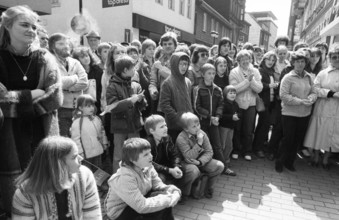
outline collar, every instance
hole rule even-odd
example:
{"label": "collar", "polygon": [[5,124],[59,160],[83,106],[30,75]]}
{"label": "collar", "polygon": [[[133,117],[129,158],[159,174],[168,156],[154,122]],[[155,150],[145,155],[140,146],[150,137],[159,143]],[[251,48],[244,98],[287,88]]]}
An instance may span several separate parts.
{"label": "collar", "polygon": [[68,57],[67,57],[64,59],[60,57],[56,54],[54,54],[56,58],[59,62],[61,64],[64,66],[66,66],[68,62]]}
{"label": "collar", "polygon": [[312,79],[311,75],[307,72],[308,71],[303,70],[304,74],[304,77],[302,77],[299,75],[293,70],[289,73],[291,73],[291,75],[296,76],[300,78],[304,78],[308,76],[309,77]]}
{"label": "collar", "polygon": [[332,65],[328,65],[330,66],[326,69],[328,69],[328,73],[333,72],[331,71],[339,70],[338,68],[334,68]]}

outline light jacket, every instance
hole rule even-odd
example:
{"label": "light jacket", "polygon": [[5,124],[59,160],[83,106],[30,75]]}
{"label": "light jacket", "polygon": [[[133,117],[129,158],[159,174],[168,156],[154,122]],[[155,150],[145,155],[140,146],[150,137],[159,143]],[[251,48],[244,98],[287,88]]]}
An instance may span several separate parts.
{"label": "light jacket", "polygon": [[[159,211],[169,207],[171,200],[165,193],[171,193],[175,191],[181,192],[178,188],[173,185],[167,185],[162,182],[154,168],[146,168],[142,170],[137,167],[133,167],[126,165],[121,165],[117,172],[108,180],[109,189],[104,205],[107,215],[111,219],[116,219],[128,205],[137,212],[141,214],[146,213],[150,213]],[[152,192],[159,191],[163,191],[164,193],[152,197],[145,197],[151,190]]]}
{"label": "light jacket", "polygon": [[85,159],[94,157],[102,154],[104,150],[104,146],[108,144],[108,143],[104,128],[102,124],[101,119],[97,116],[81,116],[83,117],[76,118],[73,122],[71,128],[71,137],[76,143],[78,147],[78,153],[84,155]]}

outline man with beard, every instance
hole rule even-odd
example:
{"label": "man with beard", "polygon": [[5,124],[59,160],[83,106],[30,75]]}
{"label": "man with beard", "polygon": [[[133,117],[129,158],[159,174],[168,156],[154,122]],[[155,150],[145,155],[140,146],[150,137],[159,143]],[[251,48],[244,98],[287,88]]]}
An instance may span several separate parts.
{"label": "man with beard", "polygon": [[78,96],[82,94],[84,89],[86,89],[88,85],[88,81],[87,74],[85,70],[79,61],[75,59],[70,57],[70,43],[68,38],[65,34],[57,33],[50,36],[49,41],[49,49],[51,53],[55,56],[57,65],[61,74],[63,94],[64,96],[62,107],[58,108],[58,116],[60,132],[60,135],[68,137],[70,136],[69,132],[72,122],[73,112],[76,108],[76,103]]}

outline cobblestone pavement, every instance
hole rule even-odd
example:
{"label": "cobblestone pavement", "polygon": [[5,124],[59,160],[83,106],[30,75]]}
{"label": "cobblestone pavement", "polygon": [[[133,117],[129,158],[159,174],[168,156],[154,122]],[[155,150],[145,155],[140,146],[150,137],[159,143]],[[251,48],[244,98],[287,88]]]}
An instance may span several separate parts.
{"label": "cobblestone pavement", "polygon": [[328,219],[339,220],[339,168],[338,164],[334,164],[328,172],[321,167],[315,168],[308,165],[306,160],[298,159],[295,165],[297,172],[291,172],[285,169],[281,174],[274,171],[274,162],[266,159],[257,159],[250,162],[240,159],[236,161],[232,161],[232,169],[238,173],[236,177],[221,176],[216,184],[213,198],[197,200],[191,199],[184,205],[177,205],[174,209],[176,219],[182,219],[187,220],[196,219],[200,220],[215,219],[229,220],[236,219],[253,219],[257,220],[268,219],[272,220],[279,219],[297,220],[302,219],[308,220],[317,219]]}

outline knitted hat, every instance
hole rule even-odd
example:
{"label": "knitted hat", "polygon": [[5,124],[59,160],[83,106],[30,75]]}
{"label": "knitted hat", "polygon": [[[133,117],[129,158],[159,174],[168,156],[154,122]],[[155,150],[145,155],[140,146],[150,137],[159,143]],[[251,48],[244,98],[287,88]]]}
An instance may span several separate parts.
{"label": "knitted hat", "polygon": [[226,86],[223,93],[224,93],[224,97],[226,97],[229,92],[232,91],[236,92],[236,90],[234,86],[233,85],[230,85]]}
{"label": "knitted hat", "polygon": [[94,31],[89,32],[86,36],[86,38],[96,38],[100,40],[101,38],[98,32]]}

